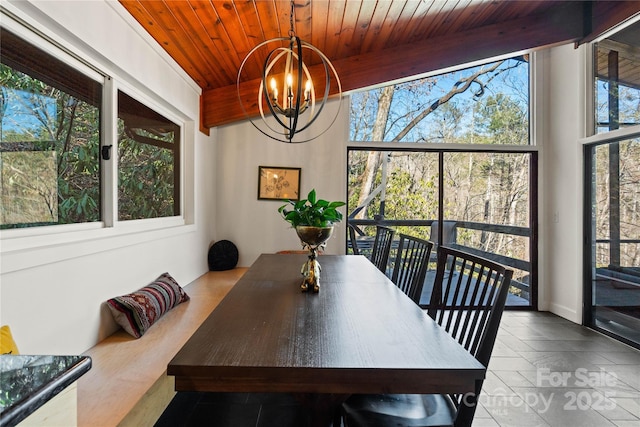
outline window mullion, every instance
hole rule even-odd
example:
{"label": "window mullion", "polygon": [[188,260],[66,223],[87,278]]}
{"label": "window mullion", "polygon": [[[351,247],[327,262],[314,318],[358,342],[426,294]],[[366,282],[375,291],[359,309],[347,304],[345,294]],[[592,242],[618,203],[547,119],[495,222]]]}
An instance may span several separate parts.
{"label": "window mullion", "polygon": [[[102,126],[103,132],[101,147],[101,179],[102,195],[101,199],[102,207],[102,220],[106,227],[113,227],[117,221],[118,201],[117,192],[118,178],[117,169],[118,165],[117,122],[117,93],[116,86],[112,78],[106,77],[104,86]],[[108,156],[103,155],[108,152]]]}

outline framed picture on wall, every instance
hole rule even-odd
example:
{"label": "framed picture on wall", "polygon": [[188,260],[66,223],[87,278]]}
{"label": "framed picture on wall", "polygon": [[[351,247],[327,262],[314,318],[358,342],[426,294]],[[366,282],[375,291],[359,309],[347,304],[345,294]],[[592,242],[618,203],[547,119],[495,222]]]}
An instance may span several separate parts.
{"label": "framed picture on wall", "polygon": [[258,200],[299,200],[300,183],[301,175],[301,168],[281,167],[263,166],[259,166],[258,187]]}

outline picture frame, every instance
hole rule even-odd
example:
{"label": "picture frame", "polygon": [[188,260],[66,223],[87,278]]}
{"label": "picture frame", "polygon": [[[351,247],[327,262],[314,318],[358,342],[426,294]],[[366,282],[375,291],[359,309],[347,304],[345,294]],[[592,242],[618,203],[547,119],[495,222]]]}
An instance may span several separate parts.
{"label": "picture frame", "polygon": [[301,168],[291,167],[265,166],[259,166],[258,181],[258,200],[275,200],[279,201],[286,200],[300,200],[300,192]]}

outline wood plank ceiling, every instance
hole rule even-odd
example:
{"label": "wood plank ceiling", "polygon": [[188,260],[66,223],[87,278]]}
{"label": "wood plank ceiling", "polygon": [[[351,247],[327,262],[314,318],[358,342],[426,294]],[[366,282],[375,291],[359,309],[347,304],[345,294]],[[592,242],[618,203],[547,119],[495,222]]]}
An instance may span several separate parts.
{"label": "wood plank ceiling", "polygon": [[[640,11],[640,2],[530,0],[526,1],[481,0],[296,0],[294,18],[295,32],[299,37],[320,49],[333,63],[340,77],[344,92],[494,56],[588,39],[591,35],[605,30]],[[289,32],[291,7],[289,0],[119,0],[124,7],[203,89],[201,119],[201,130],[243,119],[245,115],[238,102],[236,80],[240,64],[253,47],[267,39],[287,36]],[[240,89],[242,99],[254,99],[261,72],[259,60],[246,65]]]}

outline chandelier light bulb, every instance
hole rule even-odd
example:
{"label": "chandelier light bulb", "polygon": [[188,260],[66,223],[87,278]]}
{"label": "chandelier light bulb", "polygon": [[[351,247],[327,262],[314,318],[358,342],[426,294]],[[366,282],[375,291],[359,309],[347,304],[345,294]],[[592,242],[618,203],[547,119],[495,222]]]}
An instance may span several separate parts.
{"label": "chandelier light bulb", "polygon": [[305,86],[305,100],[309,101],[309,96],[311,92],[312,86],[312,84],[311,79],[308,79]]}

